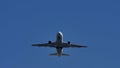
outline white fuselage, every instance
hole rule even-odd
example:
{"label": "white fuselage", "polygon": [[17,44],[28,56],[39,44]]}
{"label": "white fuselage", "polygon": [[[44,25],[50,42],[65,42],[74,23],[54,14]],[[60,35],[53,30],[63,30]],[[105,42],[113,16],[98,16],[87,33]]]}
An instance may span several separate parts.
{"label": "white fuselage", "polygon": [[57,46],[61,45],[63,42],[63,34],[60,32],[58,32],[56,38],[56,40]]}
{"label": "white fuselage", "polygon": [[58,56],[61,56],[62,52],[62,48],[63,38],[63,34],[60,32],[58,32],[56,38],[56,48]]}

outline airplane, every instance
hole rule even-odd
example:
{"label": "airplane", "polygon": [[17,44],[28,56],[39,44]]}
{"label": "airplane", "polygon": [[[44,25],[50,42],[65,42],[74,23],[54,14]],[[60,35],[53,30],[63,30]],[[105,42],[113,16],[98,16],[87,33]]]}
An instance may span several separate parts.
{"label": "airplane", "polygon": [[65,48],[83,48],[81,47],[86,48],[88,46],[85,46],[77,44],[73,44],[69,41],[65,43],[64,41],[63,43],[63,36],[62,32],[58,32],[56,36],[56,41],[54,42],[48,41],[48,43],[38,44],[32,44],[32,46],[45,47],[51,47],[56,48],[57,53],[53,53],[49,55],[54,56],[69,56],[69,54],[66,54],[62,53],[62,49]]}

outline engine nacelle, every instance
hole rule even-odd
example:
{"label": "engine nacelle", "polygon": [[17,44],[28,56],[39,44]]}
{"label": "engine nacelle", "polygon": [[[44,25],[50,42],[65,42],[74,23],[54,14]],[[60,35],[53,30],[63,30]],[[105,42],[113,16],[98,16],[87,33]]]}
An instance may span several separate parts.
{"label": "engine nacelle", "polygon": [[51,44],[53,42],[49,41],[48,40],[48,44]]}
{"label": "engine nacelle", "polygon": [[69,46],[71,43],[69,40],[68,42]]}

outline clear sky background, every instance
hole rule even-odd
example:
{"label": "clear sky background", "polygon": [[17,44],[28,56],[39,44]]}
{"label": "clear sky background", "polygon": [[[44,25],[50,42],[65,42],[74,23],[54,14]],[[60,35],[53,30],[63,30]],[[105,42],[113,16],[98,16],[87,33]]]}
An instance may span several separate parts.
{"label": "clear sky background", "polygon": [[[120,1],[118,0],[58,0],[8,0],[10,1],[3,0],[5,1],[0,1],[0,68],[120,68]],[[88,48],[84,48],[78,49],[80,48],[74,48],[64,49],[63,53],[67,53],[71,55],[72,56],[67,57],[63,57],[49,56],[50,53],[53,53],[57,51],[53,48],[46,48],[32,47],[31,44],[34,43],[45,43],[49,41],[49,40],[54,41],[55,41],[56,37],[56,32],[61,31],[64,35],[64,42],[71,41],[71,43],[83,44],[88,46]]]}

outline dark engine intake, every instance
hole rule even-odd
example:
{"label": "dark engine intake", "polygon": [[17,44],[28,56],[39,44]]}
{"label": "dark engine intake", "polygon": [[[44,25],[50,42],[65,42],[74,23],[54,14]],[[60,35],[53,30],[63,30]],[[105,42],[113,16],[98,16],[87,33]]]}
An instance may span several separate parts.
{"label": "dark engine intake", "polygon": [[69,44],[72,42],[68,41],[68,45]]}
{"label": "dark engine intake", "polygon": [[48,44],[51,44],[53,42],[49,41],[48,40]]}

